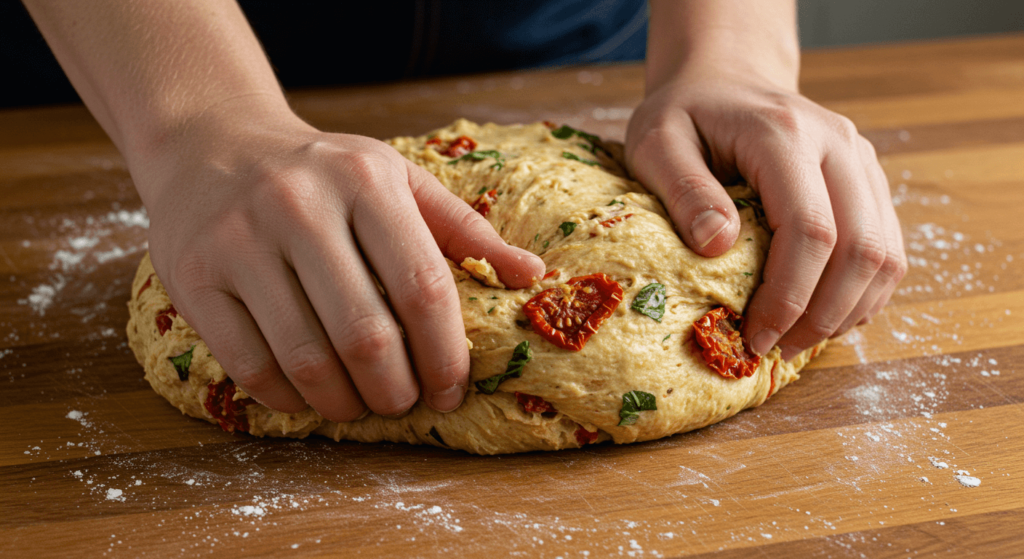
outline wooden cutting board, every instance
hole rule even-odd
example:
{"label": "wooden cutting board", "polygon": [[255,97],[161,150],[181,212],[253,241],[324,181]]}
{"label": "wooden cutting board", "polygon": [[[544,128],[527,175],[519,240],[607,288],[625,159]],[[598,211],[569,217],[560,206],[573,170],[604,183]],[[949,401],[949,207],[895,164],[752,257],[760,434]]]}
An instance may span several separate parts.
{"label": "wooden cutting board", "polygon": [[[873,322],[834,342],[801,378],[762,407],[701,431],[647,444],[487,458],[407,445],[264,440],[226,434],[211,425],[182,416],[148,389],[125,341],[128,287],[145,245],[148,222],[122,160],[86,111],[79,106],[0,112],[0,554],[6,557],[85,556],[294,556],[326,554],[373,557],[673,557],[685,555],[800,557],[1020,556],[1024,530],[1024,118],[1024,35],[806,53],[801,87],[809,97],[853,119],[879,151],[901,219],[912,267],[890,304]],[[631,65],[499,74],[370,87],[292,93],[297,112],[321,128],[379,137],[421,133],[460,117],[505,123],[552,120],[621,140],[631,109],[642,97],[642,67]]]}

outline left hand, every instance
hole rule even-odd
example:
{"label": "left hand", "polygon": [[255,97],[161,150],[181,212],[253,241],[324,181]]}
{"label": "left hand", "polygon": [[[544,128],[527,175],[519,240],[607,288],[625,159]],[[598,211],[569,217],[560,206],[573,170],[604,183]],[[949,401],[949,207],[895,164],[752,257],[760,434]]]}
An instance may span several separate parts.
{"label": "left hand", "polygon": [[773,236],[762,280],[745,314],[744,336],[753,351],[762,356],[775,345],[781,346],[783,359],[789,360],[803,350],[869,319],[885,305],[907,268],[900,226],[891,201],[888,185],[873,148],[849,119],[823,108],[784,85],[744,72],[715,69],[683,71],[650,91],[630,120],[626,141],[626,160],[634,175],[663,200],[685,243],[700,255],[711,257],[723,254],[735,244],[739,230],[738,212],[722,186],[743,177],[760,195]]}

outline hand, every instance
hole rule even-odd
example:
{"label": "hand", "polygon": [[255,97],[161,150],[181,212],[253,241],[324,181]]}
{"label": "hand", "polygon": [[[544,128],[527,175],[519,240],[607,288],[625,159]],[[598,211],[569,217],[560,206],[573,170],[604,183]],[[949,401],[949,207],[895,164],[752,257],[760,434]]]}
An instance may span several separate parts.
{"label": "hand", "polygon": [[753,72],[727,71],[719,67],[684,71],[651,90],[630,121],[626,141],[627,162],[634,174],[663,200],[685,243],[700,255],[711,257],[724,253],[736,242],[740,224],[736,208],[721,186],[744,177],[760,195],[773,236],[763,278],[746,312],[744,335],[753,351],[762,356],[778,343],[786,360],[827,338],[838,335],[875,314],[885,305],[907,268],[900,227],[891,201],[888,183],[870,143],[858,133],[851,121],[810,101],[779,81]]}
{"label": "hand", "polygon": [[489,224],[424,170],[410,163],[388,145],[370,138],[319,132],[290,114],[222,110],[209,114],[151,159],[131,158],[132,173],[151,216],[150,244],[153,262],[180,314],[193,326],[231,377],[246,392],[269,407],[292,414],[310,405],[330,421],[349,421],[361,417],[367,410],[391,416],[407,411],[421,396],[435,410],[450,411],[461,403],[468,381],[469,357],[457,290],[443,254],[459,263],[467,255],[492,261],[502,281],[512,288],[527,287],[545,271],[542,261],[531,253],[506,245]]}

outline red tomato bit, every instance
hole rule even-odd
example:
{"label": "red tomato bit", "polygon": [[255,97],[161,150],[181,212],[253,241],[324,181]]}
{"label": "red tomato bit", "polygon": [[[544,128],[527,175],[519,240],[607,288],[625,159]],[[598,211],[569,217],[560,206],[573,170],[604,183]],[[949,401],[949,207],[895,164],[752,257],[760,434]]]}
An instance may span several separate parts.
{"label": "red tomato bit", "polygon": [[487,216],[490,211],[492,206],[497,202],[497,189],[492,189],[481,195],[472,205],[472,208],[485,217]]}
{"label": "red tomato bit", "polygon": [[549,272],[546,273],[542,278],[542,280],[548,280],[546,279],[556,278],[560,276],[560,272],[558,269],[554,269]]}
{"label": "red tomato bit", "polygon": [[703,355],[707,364],[724,378],[737,379],[753,375],[762,359],[758,356],[747,352],[740,331],[742,318],[730,309],[722,306],[708,312],[694,323],[696,341],[703,349]]}
{"label": "red tomato bit", "polygon": [[598,440],[599,432],[590,432],[580,425],[574,433],[577,442],[581,446],[594,443]]}
{"label": "red tomato bit", "polygon": [[172,328],[174,316],[175,317],[179,315],[173,305],[157,314],[155,321],[160,335],[163,336]]}
{"label": "red tomato bit", "polygon": [[256,404],[252,398],[245,398],[238,400],[233,399],[236,392],[236,387],[232,380],[229,378],[221,382],[209,384],[207,397],[203,407],[217,420],[221,428],[228,432],[240,431],[249,432],[249,426],[246,413],[246,406]]}
{"label": "red tomato bit", "polygon": [[528,301],[523,308],[536,333],[558,347],[573,351],[580,351],[605,319],[611,315],[622,300],[623,290],[618,284],[602,272],[590,275],[572,278],[567,283],[542,291]]}
{"label": "red tomato bit", "polygon": [[[610,228],[614,227],[629,218],[635,214],[630,213],[620,216],[613,217],[599,222],[600,225],[606,228]],[[590,236],[593,237],[597,236],[597,233],[591,232]]]}
{"label": "red tomato bit", "polygon": [[766,399],[774,394],[776,390],[776,386],[775,373],[779,365],[779,361],[776,361],[773,365],[770,374],[770,383],[768,395],[767,394]]}
{"label": "red tomato bit", "polygon": [[155,274],[150,274],[146,281],[140,289],[137,295],[137,298],[140,297],[143,292],[151,286],[152,278],[153,278]]}
{"label": "red tomato bit", "polygon": [[460,136],[453,140],[446,145],[440,138],[436,137],[429,139],[425,144],[435,146],[434,150],[447,157],[458,158],[472,151],[477,147],[477,143],[472,139],[467,136]]}
{"label": "red tomato bit", "polygon": [[518,392],[515,392],[515,396],[518,402],[527,413],[557,413],[557,410],[549,403],[540,397]]}

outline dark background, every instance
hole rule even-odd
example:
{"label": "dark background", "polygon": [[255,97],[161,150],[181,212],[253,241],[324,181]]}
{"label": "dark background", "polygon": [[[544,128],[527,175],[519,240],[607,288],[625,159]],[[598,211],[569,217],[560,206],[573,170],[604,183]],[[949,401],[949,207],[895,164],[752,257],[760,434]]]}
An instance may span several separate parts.
{"label": "dark background", "polygon": [[[467,54],[468,49],[444,53],[443,48],[456,49],[456,43],[439,43],[442,52],[423,52],[410,58],[408,42],[402,43],[405,36],[411,41],[416,18],[441,17],[440,11],[455,13],[469,6],[478,11],[495,7],[486,0],[377,0],[373,2],[287,3],[321,15],[310,18],[298,12],[295,22],[279,21],[267,7],[275,2],[241,1],[274,61],[275,50],[296,42],[286,31],[290,25],[302,30],[299,36],[308,43],[301,48],[313,53],[333,46],[353,71],[326,80],[310,78],[299,63],[277,68],[281,81],[289,88],[361,81],[384,81],[425,76],[530,67],[548,64],[548,60],[570,61],[557,50],[572,47],[564,41],[541,42],[542,51],[479,57],[457,67],[442,63]],[[939,38],[956,36],[1024,31],[1024,0],[799,0],[800,40],[804,48],[812,48]],[[0,107],[7,107],[74,102],[78,99],[19,0],[0,0],[0,71],[4,81],[0,88]],[[491,39],[501,28],[478,30],[479,37],[464,36],[472,26],[459,25],[458,18],[446,17],[442,37],[458,37],[469,43]],[[358,21],[359,34],[331,32],[340,18]],[[635,59],[643,55],[636,49],[625,49],[616,60]],[[539,3],[543,0],[517,0],[504,5],[521,7]],[[389,31],[398,39],[389,41],[379,40]],[[322,65],[322,58],[308,58],[313,66]],[[433,6],[434,11],[423,12],[422,5]],[[421,6],[418,16],[409,6]]]}

